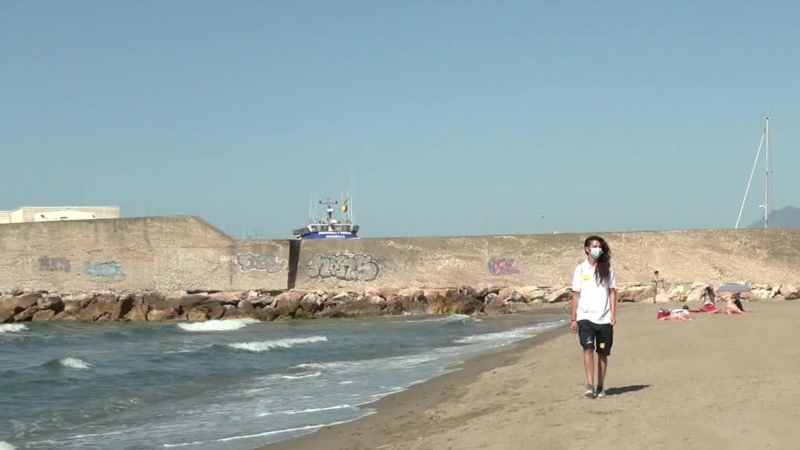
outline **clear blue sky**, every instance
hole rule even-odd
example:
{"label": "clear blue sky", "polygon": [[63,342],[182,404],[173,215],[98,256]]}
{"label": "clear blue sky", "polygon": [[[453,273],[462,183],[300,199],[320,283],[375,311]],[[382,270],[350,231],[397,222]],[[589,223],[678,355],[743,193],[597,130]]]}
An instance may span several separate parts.
{"label": "clear blue sky", "polygon": [[[0,210],[27,205],[120,205],[124,216],[197,214],[238,237],[244,232],[268,238],[284,238],[307,221],[309,195],[339,197],[353,172],[356,215],[364,236],[533,233],[563,231],[733,227],[761,134],[764,114],[771,114],[775,208],[800,203],[800,80],[800,1],[712,1],[628,2],[548,1],[236,1],[45,2],[1,0],[0,5],[0,152],[3,169]],[[744,223],[758,219],[764,180],[763,166],[756,175]]]}

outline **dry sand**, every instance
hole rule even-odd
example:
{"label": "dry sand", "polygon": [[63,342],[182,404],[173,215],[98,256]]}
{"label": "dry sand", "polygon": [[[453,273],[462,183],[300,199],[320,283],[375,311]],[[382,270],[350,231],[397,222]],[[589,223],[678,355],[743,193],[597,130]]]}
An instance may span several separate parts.
{"label": "dry sand", "polygon": [[609,396],[603,399],[587,399],[582,396],[585,383],[580,348],[574,335],[557,330],[527,341],[516,348],[484,355],[469,362],[462,369],[377,402],[378,413],[366,418],[265,447],[270,450],[334,450],[559,449],[613,448],[618,449],[791,449],[800,447],[800,345],[797,341],[800,328],[800,302],[748,302],[744,307],[755,314],[743,316],[693,314],[690,322],[664,322],[654,319],[658,306],[651,304],[621,304],[606,384]]}

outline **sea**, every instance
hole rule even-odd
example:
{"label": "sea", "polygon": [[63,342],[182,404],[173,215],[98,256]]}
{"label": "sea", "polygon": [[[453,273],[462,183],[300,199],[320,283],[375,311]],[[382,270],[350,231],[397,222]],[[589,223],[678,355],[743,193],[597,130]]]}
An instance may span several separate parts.
{"label": "sea", "polygon": [[559,312],[476,317],[461,315],[412,315],[359,319],[322,319],[264,323],[249,319],[148,323],[118,322],[96,323],[59,322],[0,324],[0,450],[101,449],[133,450],[149,449],[244,450],[314,432],[321,427],[348,422],[375,412],[370,405],[383,397],[454,370],[475,354],[528,338],[568,322],[568,316]]}

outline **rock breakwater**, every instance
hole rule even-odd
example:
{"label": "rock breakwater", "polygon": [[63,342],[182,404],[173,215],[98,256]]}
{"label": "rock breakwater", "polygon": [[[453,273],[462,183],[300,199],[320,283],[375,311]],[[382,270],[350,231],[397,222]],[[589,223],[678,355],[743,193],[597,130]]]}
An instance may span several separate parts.
{"label": "rock breakwater", "polygon": [[[0,296],[0,323],[12,323],[60,320],[89,322],[98,321],[196,321],[249,318],[264,321],[291,319],[333,318],[407,314],[407,313],[436,314],[495,315],[525,312],[545,307],[568,308],[571,292],[569,286],[527,286],[523,287],[463,286],[458,288],[438,289],[385,289],[369,288],[363,291],[290,290],[286,291],[152,292],[130,293],[96,292],[63,295],[53,292],[13,292]],[[634,285],[622,286],[618,289],[618,301],[622,303],[647,301],[659,303],[674,302],[699,302],[707,285],[703,283],[673,284],[653,298],[653,289],[648,285]],[[742,296],[746,300],[791,300],[800,298],[800,288],[788,285],[751,285],[751,292]]]}

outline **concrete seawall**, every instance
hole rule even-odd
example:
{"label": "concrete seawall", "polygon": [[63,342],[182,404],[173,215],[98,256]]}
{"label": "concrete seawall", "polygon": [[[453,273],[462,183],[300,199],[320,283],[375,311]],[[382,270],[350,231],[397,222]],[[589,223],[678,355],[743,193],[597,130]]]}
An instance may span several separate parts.
{"label": "concrete seawall", "polygon": [[[197,217],[165,217],[8,224],[0,226],[0,291],[56,291],[64,293],[101,290],[128,291],[161,290],[281,290],[294,287],[305,289],[363,289],[371,287],[411,287],[430,288],[485,284],[516,286],[534,285],[547,286],[569,284],[573,268],[582,258],[583,234],[408,238],[311,241],[273,240],[237,240]],[[800,282],[800,230],[777,230],[773,229],[608,233],[600,234],[609,241],[619,283],[647,283],[654,269],[671,281],[703,281],[711,283],[738,281],[779,284]]]}
{"label": "concrete seawall", "polygon": [[289,272],[289,241],[238,241],[197,217],[168,217],[117,219],[9,224],[0,226],[0,290],[76,292],[98,290],[129,291],[158,290],[162,291],[203,289],[220,290],[250,289],[255,286],[262,289],[285,289]]}

